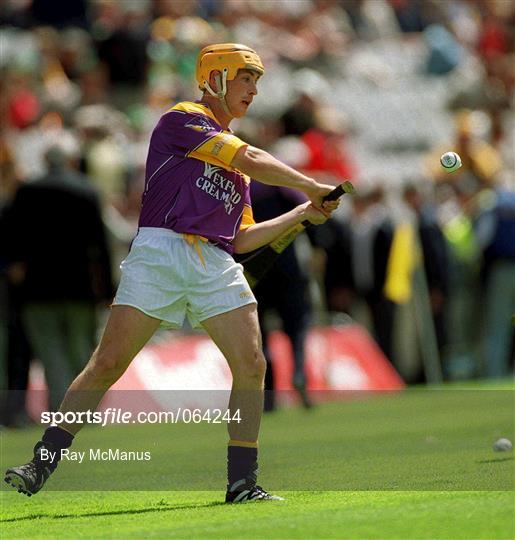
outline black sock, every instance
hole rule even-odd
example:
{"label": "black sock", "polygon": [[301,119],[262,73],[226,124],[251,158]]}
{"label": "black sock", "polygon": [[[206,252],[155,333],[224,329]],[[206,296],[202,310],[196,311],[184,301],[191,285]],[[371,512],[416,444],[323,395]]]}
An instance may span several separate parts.
{"label": "black sock", "polygon": [[236,482],[245,478],[247,485],[255,485],[257,478],[257,447],[250,447],[234,445],[230,444],[228,447],[228,482],[229,488]]}
{"label": "black sock", "polygon": [[[34,449],[36,460],[41,464],[48,468],[53,472],[57,466],[61,458],[61,450],[69,448],[72,444],[74,437],[71,433],[57,426],[53,426],[46,429],[43,435],[42,440],[37,443]],[[55,453],[45,459],[42,458],[41,449],[45,448]]]}

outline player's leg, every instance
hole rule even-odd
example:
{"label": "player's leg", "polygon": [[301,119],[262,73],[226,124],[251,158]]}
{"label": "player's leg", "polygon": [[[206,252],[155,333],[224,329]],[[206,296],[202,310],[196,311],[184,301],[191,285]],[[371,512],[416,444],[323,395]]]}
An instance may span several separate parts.
{"label": "player's leg", "polygon": [[250,304],[210,318],[202,322],[202,325],[219,348],[228,362],[233,378],[232,390],[230,400],[230,407],[233,412],[239,409],[241,418],[241,423],[229,423],[228,429],[231,439],[253,443],[257,441],[260,423],[263,397],[263,384],[266,365],[262,351],[261,336],[259,330],[256,305]]}
{"label": "player's leg", "polygon": [[249,500],[280,499],[270,495],[256,485],[257,469],[257,442],[263,407],[263,386],[266,364],[263,354],[256,304],[249,304],[205,320],[201,323],[227,360],[233,377],[233,383],[229,405],[232,417],[238,410],[241,421],[228,423],[228,430],[230,439],[228,451],[228,485],[227,502],[240,502]]}
{"label": "player's leg", "polygon": [[[62,412],[72,411],[77,412],[95,409],[105,393],[124,373],[132,360],[158,328],[160,321],[147,315],[134,307],[122,305],[113,305],[110,315],[99,345],[84,369],[76,378],[70,386],[59,409]],[[62,427],[72,434],[76,434],[84,424],[63,424]]]}
{"label": "player's leg", "polygon": [[[134,357],[141,349],[159,326],[160,321],[145,314],[133,307],[122,305],[115,305],[112,310],[99,345],[84,369],[71,384],[60,407],[61,412],[81,412],[95,409],[105,393],[122,375]],[[48,428],[34,449],[34,457],[28,464],[6,470],[5,481],[20,491],[30,495],[39,491],[49,476],[56,469],[60,456],[61,450],[71,446],[74,436],[84,424],[78,423],[71,423]],[[55,459],[50,458],[43,448],[55,452]]]}

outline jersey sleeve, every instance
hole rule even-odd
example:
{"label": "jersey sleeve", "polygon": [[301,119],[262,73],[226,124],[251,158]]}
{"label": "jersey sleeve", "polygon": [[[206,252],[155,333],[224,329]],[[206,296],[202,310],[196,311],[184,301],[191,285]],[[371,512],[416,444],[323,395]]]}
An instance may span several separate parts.
{"label": "jersey sleeve", "polygon": [[245,204],[239,229],[240,231],[248,228],[256,223],[254,219],[252,209],[250,205]]}
{"label": "jersey sleeve", "polygon": [[231,163],[237,151],[247,144],[233,134],[223,131],[219,124],[212,118],[200,110],[189,107],[193,110],[170,109],[161,119],[155,133],[157,141],[166,146],[168,153],[184,157],[195,158],[227,169],[231,169]]}
{"label": "jersey sleeve", "polygon": [[191,157],[210,162],[216,158],[217,164],[221,163],[226,166],[230,166],[235,155],[240,148],[247,144],[234,135],[222,132],[219,132],[189,153],[189,157]]}

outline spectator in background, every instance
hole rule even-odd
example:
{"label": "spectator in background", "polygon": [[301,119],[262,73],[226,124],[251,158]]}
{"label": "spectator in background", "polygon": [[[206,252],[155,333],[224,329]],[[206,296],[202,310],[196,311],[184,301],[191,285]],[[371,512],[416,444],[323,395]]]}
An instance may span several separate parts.
{"label": "spectator in background", "polygon": [[4,140],[0,139],[0,252],[0,384],[2,400],[0,404],[0,424],[8,426],[16,426],[23,425],[27,420],[25,410],[25,403],[31,353],[26,334],[21,319],[21,301],[19,288],[9,282],[8,275],[8,265],[6,247],[11,232],[7,226],[7,209],[13,197],[21,182],[15,166],[13,157]]}
{"label": "spectator in background", "polygon": [[413,212],[415,220],[415,225],[418,230],[419,242],[422,252],[423,262],[429,297],[438,348],[441,355],[447,342],[447,333],[445,317],[449,290],[449,267],[447,243],[437,220],[435,209],[425,201],[418,187],[411,183],[404,188],[403,197],[404,201]]}
{"label": "spectator in background", "polygon": [[391,38],[399,35],[400,31],[399,23],[391,2],[388,0],[347,0],[342,6],[348,14],[349,22],[359,38],[366,40],[370,40],[380,38]]}
{"label": "spectator in background", "polygon": [[325,305],[329,313],[335,314],[340,313],[351,313],[353,303],[353,290],[352,275],[350,263],[350,237],[351,231],[348,221],[342,221],[333,218],[313,231],[313,242],[316,247],[316,262],[322,278],[325,294]]}
{"label": "spectator in background", "polygon": [[293,102],[280,119],[284,135],[299,137],[301,142],[305,145],[307,152],[306,158],[302,165],[303,170],[307,171],[312,175],[327,179],[336,184],[354,177],[356,173],[356,168],[346,148],[346,140],[348,128],[346,119],[342,112],[334,108],[321,105],[321,96],[328,93],[327,82],[312,70],[305,69],[298,72],[295,85],[298,90],[298,94]]}
{"label": "spectator in background", "polygon": [[97,48],[99,59],[107,68],[111,85],[114,92],[110,98],[121,107],[126,107],[134,102],[139,101],[141,90],[146,80],[146,73],[149,59],[146,53],[146,46],[149,39],[149,15],[146,11],[145,3],[133,2],[107,2],[109,3],[98,3],[99,15],[97,22],[97,35],[101,35],[104,39],[97,40]]}
{"label": "spectator in background", "polygon": [[402,32],[406,33],[421,32],[425,29],[427,25],[431,22],[434,8],[436,7],[436,3],[428,0],[389,0],[392,6],[399,25]]}
{"label": "spectator in background", "polygon": [[103,205],[117,205],[124,194],[126,188],[125,184],[128,167],[128,161],[127,150],[123,148],[122,143],[127,144],[129,133],[128,123],[124,115],[109,105],[96,104],[81,107],[74,113],[74,124],[82,137],[83,145],[83,159],[82,168],[91,180],[99,194]]}
{"label": "spectator in background", "polygon": [[480,279],[481,251],[473,226],[472,202],[478,190],[479,182],[474,175],[467,173],[452,182],[451,187],[455,194],[454,199],[448,194],[441,210],[442,228],[448,245],[450,276],[447,320],[449,344],[443,359],[447,377],[454,379],[475,376],[479,373],[478,361],[480,328]]}
{"label": "spectator in background", "polygon": [[485,189],[478,192],[474,202],[475,210],[474,228],[479,245],[483,252],[483,274],[485,285],[484,308],[484,334],[482,344],[482,374],[487,377],[498,378],[507,376],[514,359],[513,341],[514,335],[511,318],[515,313],[515,191],[506,189]]}
{"label": "spectator in background", "polygon": [[[299,264],[294,245],[290,245],[280,256],[267,274],[255,288],[254,293],[259,305],[258,316],[263,339],[263,349],[267,365],[265,377],[265,411],[275,410],[273,363],[269,345],[269,329],[266,317],[274,310],[281,320],[283,329],[291,342],[294,362],[293,386],[299,393],[304,407],[311,408],[311,402],[306,390],[306,377],[304,369],[305,351],[305,341],[311,314],[311,308],[308,285],[308,277]],[[289,188],[278,188],[253,181],[251,188],[254,218],[259,222],[269,220],[289,211],[305,200]],[[274,361],[282,361],[279,357]]]}
{"label": "spectator in background", "polygon": [[431,75],[442,76],[452,72],[460,64],[463,55],[463,51],[453,34],[447,30],[444,26],[437,24],[433,24],[424,29],[424,35],[428,50],[425,68],[426,72]]}
{"label": "spectator in background", "polygon": [[283,129],[284,136],[301,136],[309,130],[315,127],[315,112],[317,107],[317,103],[311,93],[301,90],[294,101],[283,114],[280,119]]}
{"label": "spectator in background", "polygon": [[316,244],[324,248],[327,256],[325,278],[327,305],[330,311],[347,311],[359,317],[361,300],[366,307],[365,319],[370,319],[369,327],[375,339],[389,360],[393,362],[392,336],[395,308],[395,304],[385,296],[384,291],[388,262],[394,231],[393,223],[384,204],[384,193],[381,186],[367,190],[363,189],[352,198],[353,206],[347,220],[342,223],[332,220],[316,231]]}
{"label": "spectator in background", "polygon": [[49,171],[43,178],[23,185],[17,191],[6,217],[10,233],[7,242],[8,273],[12,284],[19,287],[22,304],[22,317],[34,354],[43,364],[50,394],[50,408],[55,411],[64,395],[65,390],[87,361],[93,349],[96,337],[96,304],[101,301],[109,301],[113,294],[109,256],[101,216],[97,193],[91,186],[88,178],[74,170],[78,158],[74,142],[62,135],[60,143],[50,147],[46,154]]}
{"label": "spectator in background", "polygon": [[492,62],[509,53],[510,49],[509,23],[510,17],[513,23],[513,5],[509,2],[487,2],[483,4],[484,13],[477,43],[478,51],[486,63]]}
{"label": "spectator in background", "polygon": [[456,138],[455,151],[460,155],[463,165],[460,175],[467,171],[476,177],[478,181],[490,184],[495,183],[495,177],[502,168],[502,162],[498,153],[487,139],[488,135],[483,132],[481,124],[481,113],[465,110],[459,112],[456,116],[457,137]]}
{"label": "spectator in background", "polygon": [[345,147],[346,131],[345,119],[340,111],[325,107],[319,107],[315,113],[315,126],[304,133],[301,139],[309,151],[309,158],[303,169],[315,175],[319,174],[323,178],[328,178],[336,184],[355,176],[356,170]]}
{"label": "spectator in background", "polygon": [[384,295],[384,289],[389,255],[394,233],[394,227],[384,202],[384,190],[378,185],[362,197],[354,198],[354,206],[350,222],[351,229],[350,240],[350,260],[352,280],[354,291],[359,297],[363,298],[370,312],[374,337],[388,359],[393,362],[392,337],[395,304]]}
{"label": "spectator in background", "polygon": [[87,26],[87,14],[88,4],[87,0],[75,0],[71,2],[57,3],[50,0],[33,0],[30,4],[33,21],[43,25],[51,25],[57,27],[63,27],[71,25],[85,27]]}

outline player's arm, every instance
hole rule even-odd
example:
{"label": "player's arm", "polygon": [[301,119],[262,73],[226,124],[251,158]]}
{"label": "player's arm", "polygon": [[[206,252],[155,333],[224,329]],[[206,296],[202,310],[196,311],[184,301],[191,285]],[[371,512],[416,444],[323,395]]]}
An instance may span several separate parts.
{"label": "player's arm", "polygon": [[275,158],[267,152],[258,148],[249,145],[245,145],[238,149],[232,160],[231,165],[248,176],[265,184],[279,186],[294,188],[301,191],[306,194],[316,207],[320,208],[322,205],[322,198],[333,190],[334,186],[327,185],[318,183],[313,179],[293,169]]}
{"label": "player's arm", "polygon": [[[313,206],[309,201],[298,206],[292,210],[275,218],[262,222],[254,224],[239,231],[233,241],[234,251],[239,254],[250,252],[270,243],[291,228],[307,220],[314,224],[322,224],[328,219],[329,213],[322,212]],[[331,203],[331,209],[336,203]]]}

